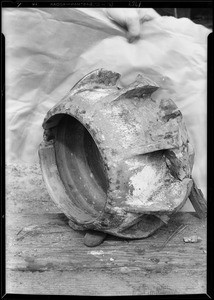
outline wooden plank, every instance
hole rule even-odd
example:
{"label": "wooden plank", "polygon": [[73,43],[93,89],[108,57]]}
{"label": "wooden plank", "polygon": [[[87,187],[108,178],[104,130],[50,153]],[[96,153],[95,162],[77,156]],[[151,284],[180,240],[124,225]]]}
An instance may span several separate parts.
{"label": "wooden plank", "polygon": [[202,192],[196,185],[194,181],[193,182],[193,186],[191,192],[189,196],[189,198],[197,214],[201,219],[205,219],[207,215],[207,204],[206,200],[205,200]]}
{"label": "wooden plank", "polygon": [[[83,295],[139,295],[206,293],[206,220],[199,220],[194,213],[177,213],[169,223],[161,228],[152,236],[143,240],[124,240],[116,237],[108,236],[104,243],[95,248],[89,248],[83,244],[84,232],[73,231],[68,225],[68,220],[54,205],[48,195],[44,186],[39,168],[33,167],[11,166],[7,169],[8,175],[7,181],[6,226],[6,288],[8,293]],[[184,243],[183,237],[195,234],[201,237],[203,241],[193,244]],[[179,232],[170,239],[163,249],[159,251],[161,247],[171,234],[182,224],[187,226],[183,231]]]}
{"label": "wooden plank", "polygon": [[[204,293],[206,289],[206,239],[205,235],[206,223],[202,224],[200,220],[189,214],[178,214],[174,220],[160,230],[153,236],[147,239],[130,241],[108,236],[102,245],[95,248],[88,248],[83,243],[84,232],[76,232],[71,229],[62,215],[47,214],[43,215],[19,216],[18,227],[27,224],[32,224],[21,231],[8,228],[8,232],[13,231],[13,237],[7,245],[7,286],[8,292],[25,293],[40,293],[63,294],[93,295],[119,295],[126,295],[170,293]],[[158,250],[170,234],[182,223],[189,225],[182,233],[177,235],[160,251]],[[202,242],[195,244],[185,244],[182,237],[190,235],[194,232],[202,237]],[[53,282],[58,280],[58,284],[51,284]]]}

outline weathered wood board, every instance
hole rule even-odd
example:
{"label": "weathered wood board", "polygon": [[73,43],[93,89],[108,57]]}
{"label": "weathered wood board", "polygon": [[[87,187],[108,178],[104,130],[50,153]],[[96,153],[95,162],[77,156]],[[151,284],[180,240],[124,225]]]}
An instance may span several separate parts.
{"label": "weathered wood board", "polygon": [[[52,202],[47,192],[43,182],[39,166],[8,165],[6,176],[6,293],[15,293],[69,295],[141,295],[206,293],[206,220],[201,220],[193,213],[179,213],[165,226],[160,229],[152,236],[144,240],[125,240],[110,236],[100,246],[93,248],[88,248],[83,243],[84,232],[75,232],[68,225],[68,220],[56,207]],[[161,249],[162,245],[167,239],[182,223],[188,225],[182,232],[178,233]],[[183,237],[197,235],[201,237],[202,241],[198,243],[184,243]]]}

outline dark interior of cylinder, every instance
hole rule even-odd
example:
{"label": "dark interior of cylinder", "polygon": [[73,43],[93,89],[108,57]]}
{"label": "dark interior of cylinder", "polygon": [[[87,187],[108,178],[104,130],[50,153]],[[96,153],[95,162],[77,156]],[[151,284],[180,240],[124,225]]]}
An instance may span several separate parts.
{"label": "dark interior of cylinder", "polygon": [[55,147],[56,161],[59,174],[68,195],[73,204],[82,212],[75,216],[79,221],[91,221],[95,218],[97,218],[104,208],[106,201],[106,196],[108,185],[105,169],[100,152],[96,144],[88,130],[76,119],[67,115],[62,115],[62,118],[55,128]]}

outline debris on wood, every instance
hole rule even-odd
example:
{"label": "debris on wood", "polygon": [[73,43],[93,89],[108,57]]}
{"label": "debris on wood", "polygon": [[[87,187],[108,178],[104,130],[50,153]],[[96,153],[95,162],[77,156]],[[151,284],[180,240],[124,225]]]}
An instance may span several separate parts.
{"label": "debris on wood", "polygon": [[30,236],[32,237],[39,234],[41,232],[42,224],[41,226],[35,225],[31,225],[26,227],[25,227],[18,232],[17,235],[17,241],[20,241],[24,239],[25,237]]}
{"label": "debris on wood", "polygon": [[180,225],[168,238],[163,244],[158,251],[161,251],[172,238],[177,234],[184,230],[188,225]]}
{"label": "debris on wood", "polygon": [[96,251],[91,251],[86,253],[89,254],[96,256],[101,256],[102,255],[103,256],[104,255],[104,251],[103,250],[100,250]]}
{"label": "debris on wood", "polygon": [[202,238],[198,236],[194,235],[189,237],[184,237],[183,240],[185,243],[197,243],[202,241]]}

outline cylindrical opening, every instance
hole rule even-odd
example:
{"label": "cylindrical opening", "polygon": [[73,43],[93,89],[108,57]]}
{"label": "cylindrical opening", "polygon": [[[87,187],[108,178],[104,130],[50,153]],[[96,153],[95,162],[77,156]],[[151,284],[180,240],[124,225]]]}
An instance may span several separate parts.
{"label": "cylindrical opening", "polygon": [[62,115],[61,119],[54,130],[55,141],[54,145],[55,149],[56,162],[59,174],[67,194],[72,202],[72,204],[79,208],[77,211],[81,211],[83,213],[73,216],[80,221],[92,221],[100,215],[104,208],[106,201],[106,197],[108,186],[108,182],[104,165],[100,152],[94,140],[88,130],[76,119],[68,115]]}

